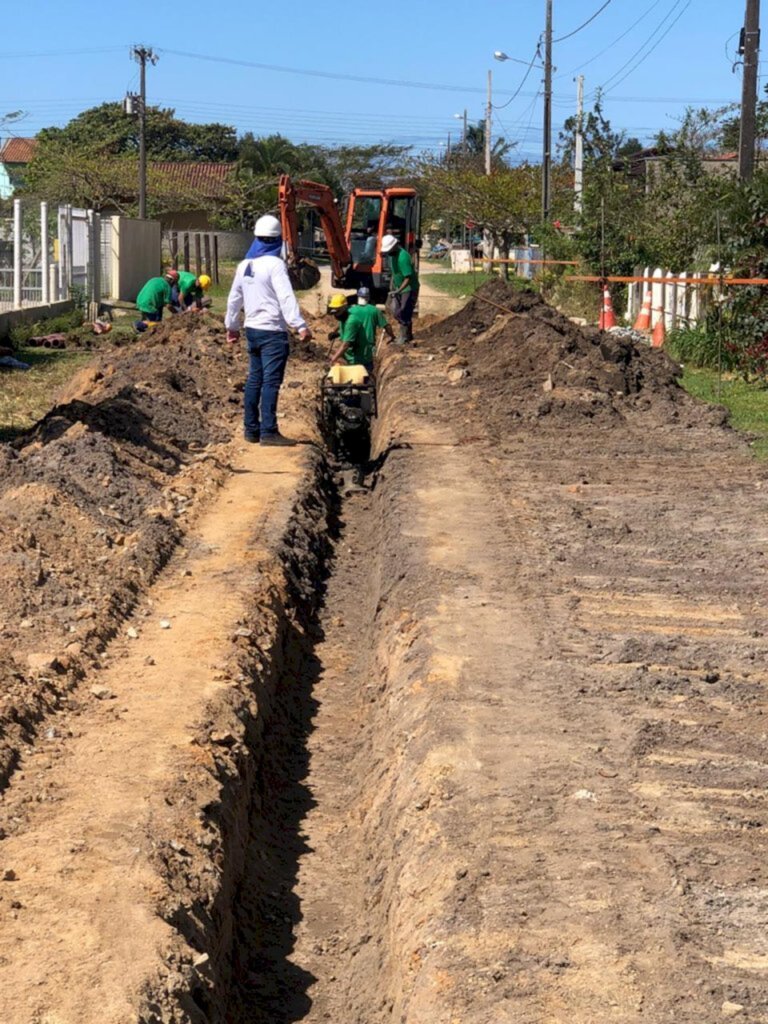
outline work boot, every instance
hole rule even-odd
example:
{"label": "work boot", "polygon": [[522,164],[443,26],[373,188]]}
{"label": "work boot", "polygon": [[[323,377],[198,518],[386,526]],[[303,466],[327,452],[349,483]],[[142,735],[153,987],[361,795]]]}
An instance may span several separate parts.
{"label": "work boot", "polygon": [[409,340],[408,333],[408,327],[402,323],[399,328],[399,331],[397,339],[397,343],[403,345],[407,344]]}
{"label": "work boot", "polygon": [[245,441],[249,443],[260,443],[260,434],[252,434],[246,432],[243,436]]}
{"label": "work boot", "polygon": [[273,434],[261,434],[260,444],[263,446],[294,446],[298,443],[295,440],[288,438],[277,432]]}

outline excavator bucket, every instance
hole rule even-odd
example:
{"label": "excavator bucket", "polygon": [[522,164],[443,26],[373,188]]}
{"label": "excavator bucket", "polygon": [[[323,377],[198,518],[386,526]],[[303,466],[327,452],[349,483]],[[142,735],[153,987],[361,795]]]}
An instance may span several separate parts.
{"label": "excavator bucket", "polygon": [[293,286],[297,290],[307,290],[318,284],[321,278],[320,270],[315,263],[308,259],[304,258],[288,266],[290,280]]}

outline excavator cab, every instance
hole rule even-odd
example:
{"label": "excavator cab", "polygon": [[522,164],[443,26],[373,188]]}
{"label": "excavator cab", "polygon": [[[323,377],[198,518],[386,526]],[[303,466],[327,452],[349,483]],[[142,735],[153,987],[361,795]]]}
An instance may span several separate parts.
{"label": "excavator cab", "polygon": [[354,189],[347,200],[345,225],[342,222],[333,193],[327,185],[303,180],[294,183],[288,175],[281,175],[278,188],[279,211],[285,248],[285,257],[294,286],[305,290],[320,281],[318,266],[300,252],[297,206],[303,204],[314,207],[318,212],[330,259],[333,285],[337,287],[348,288],[368,287],[375,304],[386,301],[390,282],[388,261],[381,256],[381,242],[385,234],[393,234],[417,263],[420,244],[420,202],[413,188],[397,187],[382,189]]}
{"label": "excavator cab", "polygon": [[384,190],[354,189],[348,199],[346,215],[346,235],[351,261],[347,272],[345,286],[350,287],[365,285],[371,288],[373,302],[384,302],[390,287],[388,263],[380,254],[381,240],[385,234],[393,234],[417,263],[420,244],[420,203],[415,191],[409,188],[389,188]]}

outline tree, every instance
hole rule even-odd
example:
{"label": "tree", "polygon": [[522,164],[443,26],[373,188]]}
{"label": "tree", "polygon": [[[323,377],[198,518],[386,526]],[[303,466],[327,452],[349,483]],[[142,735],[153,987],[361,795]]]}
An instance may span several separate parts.
{"label": "tree", "polygon": [[490,233],[494,243],[504,253],[516,241],[531,230],[539,218],[541,202],[541,168],[527,164],[505,168],[488,175],[469,166],[454,167],[435,160],[425,160],[421,165],[420,184],[430,211],[451,221],[463,223],[470,221]]}
{"label": "tree", "polygon": [[[623,149],[629,142],[624,131],[615,131],[604,114],[601,95],[598,91],[592,110],[582,116],[583,153],[585,165],[597,161],[617,159]],[[558,145],[563,162],[572,165],[574,159],[576,134],[578,127],[578,117],[574,115],[566,119],[559,134]]]}
{"label": "tree", "polygon": [[[486,122],[482,120],[474,124],[467,124],[466,143],[466,152],[463,151],[463,145],[459,144],[454,150],[452,155],[455,160],[463,160],[480,171],[485,171],[485,142]],[[498,170],[507,165],[507,158],[515,147],[515,143],[509,142],[502,137],[498,137],[492,142],[491,153],[491,170]]]}
{"label": "tree", "polygon": [[[145,139],[148,158],[161,161],[189,161],[232,162],[237,158],[238,152],[236,132],[233,127],[219,123],[203,124],[190,124],[176,118],[174,110],[148,106],[146,113]],[[62,128],[53,127],[44,129],[37,136],[40,148],[71,147],[92,153],[96,151],[103,155],[116,156],[137,154],[139,146],[137,119],[124,113],[119,103],[106,103],[83,111]]]}

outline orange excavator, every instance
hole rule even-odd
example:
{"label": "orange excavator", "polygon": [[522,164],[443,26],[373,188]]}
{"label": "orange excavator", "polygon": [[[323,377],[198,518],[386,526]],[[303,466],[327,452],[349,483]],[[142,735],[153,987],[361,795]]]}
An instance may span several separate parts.
{"label": "orange excavator", "polygon": [[299,252],[299,234],[297,208],[300,203],[315,208],[318,212],[331,264],[332,282],[338,288],[357,288],[364,285],[371,289],[372,302],[385,302],[389,288],[389,270],[380,252],[381,240],[385,234],[393,234],[417,262],[420,245],[420,202],[414,189],[403,187],[377,189],[355,188],[347,198],[344,224],[332,191],[328,186],[305,180],[293,182],[287,174],[279,179],[279,209],[286,259],[295,287],[308,288],[319,281],[320,273],[315,263]]}

